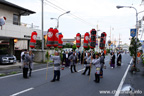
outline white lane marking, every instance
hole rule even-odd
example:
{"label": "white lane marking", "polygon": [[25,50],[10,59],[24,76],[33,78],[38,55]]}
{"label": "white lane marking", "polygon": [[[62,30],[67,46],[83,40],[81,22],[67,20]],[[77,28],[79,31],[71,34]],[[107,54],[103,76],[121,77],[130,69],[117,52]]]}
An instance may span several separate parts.
{"label": "white lane marking", "polygon": [[[23,74],[21,73],[17,73],[19,74],[10,75],[2,77],[0,77],[0,79],[2,79],[11,77]],[[33,70],[33,72],[41,71],[46,69],[48,68],[43,68],[41,69]],[[48,69],[52,68],[54,67],[50,67]]]}
{"label": "white lane marking", "polygon": [[77,71],[79,72],[83,71],[85,68],[84,68],[80,70]]}
{"label": "white lane marking", "polygon": [[21,91],[11,95],[9,96],[16,96],[23,93],[27,92],[34,89],[33,87],[31,88],[29,88],[25,90]]}
{"label": "white lane marking", "polygon": [[131,59],[130,63],[128,66],[126,71],[120,83],[116,92],[114,96],[119,96],[120,92],[124,82],[127,75],[129,69],[131,65],[130,64],[131,64],[133,59]]}

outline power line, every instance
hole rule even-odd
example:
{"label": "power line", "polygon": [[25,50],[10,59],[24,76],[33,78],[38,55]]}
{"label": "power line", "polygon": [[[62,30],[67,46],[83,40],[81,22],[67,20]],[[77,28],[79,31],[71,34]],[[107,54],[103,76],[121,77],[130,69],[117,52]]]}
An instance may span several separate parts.
{"label": "power line", "polygon": [[[96,26],[93,24],[92,23],[88,22],[83,19],[71,13],[70,13],[71,16],[73,16],[74,19],[78,20],[91,26]],[[50,5],[50,4],[54,6],[50,6],[56,9],[59,10],[59,9],[63,11],[66,12],[67,10],[64,9],[60,7],[57,5],[47,0],[45,0],[46,2],[45,2],[47,4]],[[46,2],[47,2],[47,3]],[[48,3],[49,3],[49,4]],[[74,18],[75,17],[75,18]]]}

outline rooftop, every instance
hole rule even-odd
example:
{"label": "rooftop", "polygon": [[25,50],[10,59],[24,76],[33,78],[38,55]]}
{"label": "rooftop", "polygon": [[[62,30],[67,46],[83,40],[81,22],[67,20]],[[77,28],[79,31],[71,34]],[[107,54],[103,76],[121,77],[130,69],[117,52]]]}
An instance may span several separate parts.
{"label": "rooftop", "polygon": [[19,9],[20,13],[19,11],[20,15],[25,15],[23,16],[33,14],[37,12],[35,12],[30,10],[17,5],[4,0],[0,0],[0,4],[2,4],[16,9]]}

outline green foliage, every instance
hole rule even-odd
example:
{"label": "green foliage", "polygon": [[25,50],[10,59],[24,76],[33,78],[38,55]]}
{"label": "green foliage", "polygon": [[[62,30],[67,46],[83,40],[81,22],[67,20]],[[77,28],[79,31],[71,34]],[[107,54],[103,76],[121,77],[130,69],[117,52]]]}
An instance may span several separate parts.
{"label": "green foliage", "polygon": [[110,49],[108,49],[107,48],[106,53],[110,53]]}
{"label": "green foliage", "polygon": [[6,74],[2,73],[0,73],[0,78],[2,76],[6,76]]}
{"label": "green foliage", "polygon": [[87,49],[86,47],[85,50],[89,50],[90,48],[89,44]]}
{"label": "green foliage", "polygon": [[55,50],[56,51],[60,50],[56,47]]}
{"label": "green foliage", "polygon": [[140,41],[139,40],[138,38],[137,41],[137,46],[136,43],[136,38],[133,37],[131,40],[130,47],[129,46],[130,55],[133,56],[136,54],[136,48],[138,51],[138,49],[141,45]]}
{"label": "green foliage", "polygon": [[75,52],[76,48],[77,48],[75,44],[72,46],[72,48]]}
{"label": "green foliage", "polygon": [[95,53],[96,54],[98,54],[97,50]]}
{"label": "green foliage", "polygon": [[40,40],[36,40],[36,49],[41,49],[42,43],[42,41]]}
{"label": "green foliage", "polygon": [[45,55],[45,56],[48,60],[49,57],[48,50]]}
{"label": "green foliage", "polygon": [[72,48],[72,45],[70,43],[66,43],[66,45],[64,45],[64,48]]}
{"label": "green foliage", "polygon": [[144,52],[141,57],[142,59],[143,65],[144,63]]}
{"label": "green foliage", "polygon": [[63,61],[63,57],[62,50],[60,54],[61,61]]}

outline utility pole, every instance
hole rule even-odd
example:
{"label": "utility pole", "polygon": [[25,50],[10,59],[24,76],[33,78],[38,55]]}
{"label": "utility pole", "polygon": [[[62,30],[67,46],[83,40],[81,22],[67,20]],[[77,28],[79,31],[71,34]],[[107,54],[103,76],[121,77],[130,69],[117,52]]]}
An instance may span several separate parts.
{"label": "utility pole", "polygon": [[42,19],[41,24],[42,22],[42,28],[41,26],[42,30],[42,62],[44,62],[44,43],[43,30],[43,0],[42,1],[42,15],[41,13],[42,18],[40,19]]}
{"label": "utility pole", "polygon": [[110,27],[110,42],[111,40],[111,25]]}
{"label": "utility pole", "polygon": [[[98,23],[97,25],[97,41],[98,39]],[[99,43],[97,43],[97,49],[99,53],[99,47],[98,49]]]}
{"label": "utility pole", "polygon": [[119,51],[120,49],[120,32],[119,34]]}

